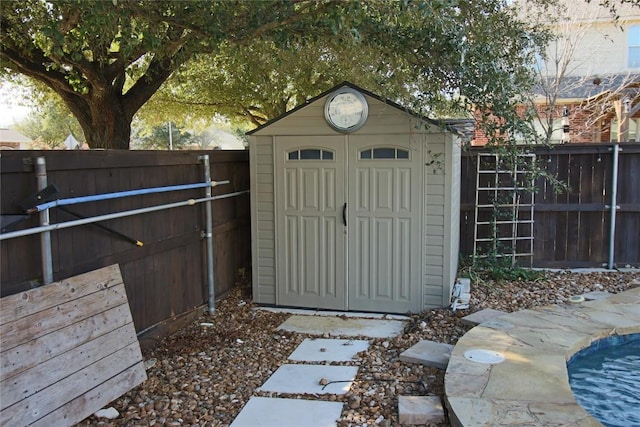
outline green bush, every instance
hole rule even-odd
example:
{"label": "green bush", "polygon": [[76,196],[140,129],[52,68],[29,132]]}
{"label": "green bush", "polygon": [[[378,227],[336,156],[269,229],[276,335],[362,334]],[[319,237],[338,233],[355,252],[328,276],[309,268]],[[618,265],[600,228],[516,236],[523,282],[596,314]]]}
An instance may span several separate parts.
{"label": "green bush", "polygon": [[501,283],[507,281],[536,281],[540,279],[544,276],[542,272],[519,266],[512,264],[511,258],[507,256],[491,255],[491,256],[480,258],[475,258],[471,257],[462,261],[460,275],[471,279],[474,283],[490,281]]}

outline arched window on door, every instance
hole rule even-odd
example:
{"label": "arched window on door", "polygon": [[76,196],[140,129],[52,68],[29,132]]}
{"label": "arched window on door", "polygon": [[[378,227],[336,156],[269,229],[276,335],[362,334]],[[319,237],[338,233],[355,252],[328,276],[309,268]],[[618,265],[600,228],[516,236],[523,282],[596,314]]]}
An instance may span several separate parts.
{"label": "arched window on door", "polygon": [[409,160],[409,151],[404,149],[389,147],[380,147],[376,148],[371,148],[365,149],[360,151],[359,156],[360,160],[396,159],[401,160]]}
{"label": "arched window on door", "polygon": [[334,160],[334,154],[332,151],[319,149],[296,149],[288,152],[287,155],[288,160]]}

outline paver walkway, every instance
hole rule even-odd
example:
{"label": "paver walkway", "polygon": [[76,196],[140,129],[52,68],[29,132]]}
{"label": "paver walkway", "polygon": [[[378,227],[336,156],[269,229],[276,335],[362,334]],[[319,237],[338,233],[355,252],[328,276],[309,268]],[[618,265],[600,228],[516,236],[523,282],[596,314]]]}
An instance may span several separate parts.
{"label": "paver walkway", "polygon": [[[333,394],[339,396],[348,392],[357,375],[358,367],[354,357],[360,352],[368,350],[369,342],[365,340],[337,339],[312,339],[306,338],[292,353],[287,359],[301,363],[282,365],[256,392],[269,392],[275,395],[282,393],[316,395],[319,399],[288,399],[276,397],[252,397],[232,423],[230,427],[298,427],[303,426],[326,427],[335,427],[343,409],[343,402],[323,400],[323,395]],[[378,336],[383,331],[393,334],[393,330],[387,330],[387,321],[364,319],[331,320],[314,317],[311,322],[300,318],[306,316],[292,316],[281,329],[295,330],[314,324],[315,333],[328,333],[328,329],[318,329],[319,318],[333,331],[330,335],[339,335],[335,332],[337,325],[341,336],[358,335],[364,330],[373,332]],[[353,366],[333,366],[328,363],[353,361]],[[353,331],[345,330],[346,326],[354,326]],[[383,322],[379,328],[375,328],[376,322]]]}

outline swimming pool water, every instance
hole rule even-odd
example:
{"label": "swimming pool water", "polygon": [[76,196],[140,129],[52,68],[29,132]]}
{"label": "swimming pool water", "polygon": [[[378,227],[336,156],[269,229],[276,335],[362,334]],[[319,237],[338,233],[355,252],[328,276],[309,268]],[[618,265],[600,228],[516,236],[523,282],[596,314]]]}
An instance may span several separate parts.
{"label": "swimming pool water", "polygon": [[577,402],[604,425],[608,427],[621,427],[640,426],[640,334],[630,334],[632,335],[614,336],[602,339],[573,355],[567,364],[570,385]]}

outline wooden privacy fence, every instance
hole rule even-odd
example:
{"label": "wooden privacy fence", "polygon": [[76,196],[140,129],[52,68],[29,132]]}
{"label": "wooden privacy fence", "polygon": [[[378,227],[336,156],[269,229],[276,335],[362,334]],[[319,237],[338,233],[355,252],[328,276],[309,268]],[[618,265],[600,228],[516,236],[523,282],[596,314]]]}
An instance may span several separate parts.
{"label": "wooden privacy fence", "polygon": [[[608,266],[611,223],[612,184],[614,167],[613,143],[605,144],[571,144],[533,150],[542,168],[570,186],[568,192],[556,193],[548,181],[540,179],[536,182],[536,191],[534,199],[534,245],[533,266],[554,268],[604,267]],[[633,266],[640,267],[640,144],[621,144],[618,157],[616,194],[615,231],[613,240],[614,262],[617,267]],[[462,158],[461,219],[461,254],[466,257],[472,255],[475,223],[476,171],[478,154],[487,150],[473,149],[464,153]]]}
{"label": "wooden privacy fence", "polygon": [[[104,221],[103,225],[118,232],[121,236],[90,224],[51,231],[53,280],[57,281],[113,264],[120,265],[137,333],[151,331],[166,320],[197,312],[206,303],[208,293],[205,242],[205,202]],[[38,192],[33,164],[35,158],[45,157],[48,183],[56,185],[60,199],[146,188],[161,187],[204,182],[204,168],[199,156],[209,154],[212,181],[230,180],[230,184],[213,187],[213,196],[249,190],[248,152],[242,151],[3,151],[0,166],[1,189],[0,212],[3,216],[24,214],[24,200]],[[250,267],[250,225],[249,194],[213,201],[213,237],[216,295],[224,294],[234,286],[239,269]],[[40,235],[29,235],[0,241],[1,260],[0,291],[3,297],[40,285],[42,281]],[[199,188],[91,202],[70,206],[74,214],[89,217],[185,201],[205,197],[205,189]],[[50,224],[78,219],[56,207],[50,209]],[[29,217],[6,232],[39,226],[38,213]],[[135,240],[142,242],[143,246],[134,245]]]}

